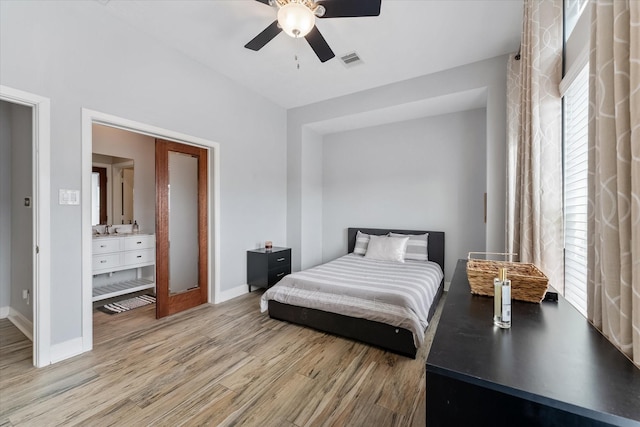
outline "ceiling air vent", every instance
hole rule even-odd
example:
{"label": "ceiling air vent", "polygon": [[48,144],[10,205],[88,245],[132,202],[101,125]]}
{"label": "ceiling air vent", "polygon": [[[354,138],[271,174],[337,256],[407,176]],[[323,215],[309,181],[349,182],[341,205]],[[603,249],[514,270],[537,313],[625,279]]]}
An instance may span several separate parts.
{"label": "ceiling air vent", "polygon": [[352,52],[344,55],[340,57],[341,60],[343,64],[347,67],[351,67],[362,63],[363,61],[362,60],[356,52]]}

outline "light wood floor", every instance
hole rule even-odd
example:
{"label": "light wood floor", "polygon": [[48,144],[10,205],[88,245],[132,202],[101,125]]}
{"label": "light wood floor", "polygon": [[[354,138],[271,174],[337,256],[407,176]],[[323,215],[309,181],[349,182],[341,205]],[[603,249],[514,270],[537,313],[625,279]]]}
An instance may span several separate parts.
{"label": "light wood floor", "polygon": [[260,290],[215,306],[205,305],[160,321],[154,318],[154,305],[111,316],[100,312],[94,313],[94,351],[41,369],[32,367],[30,342],[7,320],[0,320],[0,426],[53,426],[58,425],[109,426],[172,426],[187,425],[298,426],[317,425],[358,426],[425,426],[425,360],[440,313],[444,297],[428,330],[428,340],[413,360],[348,340],[272,319],[259,312]]}

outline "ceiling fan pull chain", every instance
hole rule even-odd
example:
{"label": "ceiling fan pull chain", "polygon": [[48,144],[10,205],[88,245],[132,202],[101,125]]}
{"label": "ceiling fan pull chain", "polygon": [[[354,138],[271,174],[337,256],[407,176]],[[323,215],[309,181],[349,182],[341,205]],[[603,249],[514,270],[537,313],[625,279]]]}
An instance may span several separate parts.
{"label": "ceiling fan pull chain", "polygon": [[301,38],[297,36],[295,44],[295,48],[294,59],[296,63],[296,67],[299,71],[300,69],[300,65],[298,53],[300,45],[300,42]]}

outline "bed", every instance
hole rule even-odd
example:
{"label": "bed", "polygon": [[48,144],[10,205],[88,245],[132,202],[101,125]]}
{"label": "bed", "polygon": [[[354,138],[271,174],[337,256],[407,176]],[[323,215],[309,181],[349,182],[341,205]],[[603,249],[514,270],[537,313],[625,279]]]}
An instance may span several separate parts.
{"label": "bed", "polygon": [[[432,317],[444,287],[444,232],[361,228],[349,228],[347,232],[348,254],[326,264],[287,276],[264,293],[261,300],[261,309],[268,312],[271,318],[287,321],[363,342],[414,359],[424,337],[424,331]],[[360,247],[356,247],[357,232],[375,236],[385,236],[389,233],[418,236],[428,233],[428,262],[407,260],[403,263],[385,261],[375,262],[353,252],[362,253]],[[352,294],[351,282],[369,294],[365,299]],[[389,297],[381,294],[385,285],[394,290]],[[344,307],[331,306],[330,301],[340,302]],[[403,299],[403,304],[398,303],[395,299]]]}

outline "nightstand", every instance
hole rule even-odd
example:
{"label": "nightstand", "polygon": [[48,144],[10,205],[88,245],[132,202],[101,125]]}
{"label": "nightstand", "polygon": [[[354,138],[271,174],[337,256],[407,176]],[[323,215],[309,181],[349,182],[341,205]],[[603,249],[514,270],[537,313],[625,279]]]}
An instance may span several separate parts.
{"label": "nightstand", "polygon": [[291,249],[282,247],[274,247],[269,250],[263,248],[250,250],[247,251],[247,282],[249,289],[251,293],[251,287],[264,287],[268,288],[274,285],[284,276],[291,273]]}

